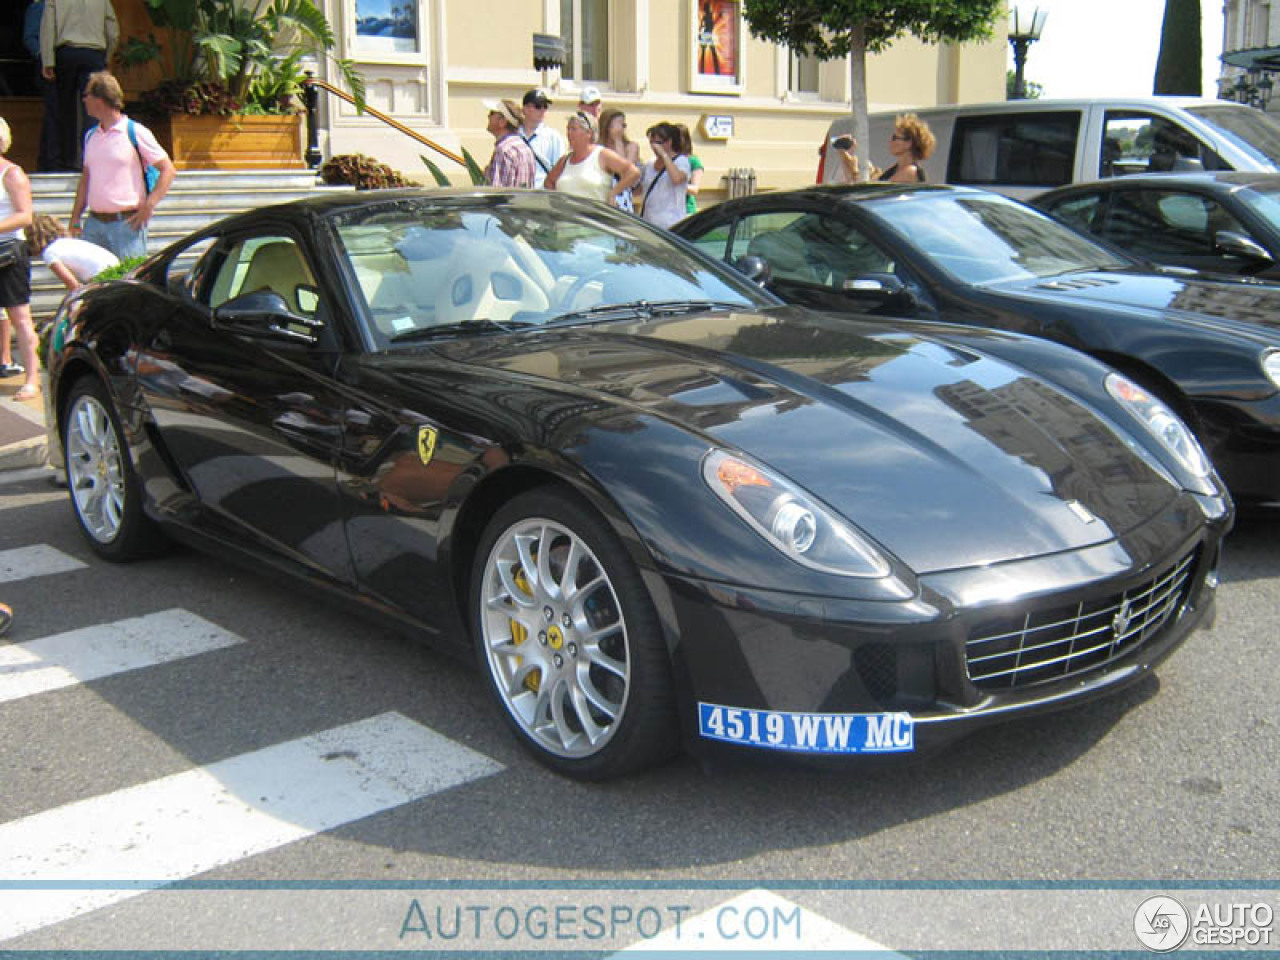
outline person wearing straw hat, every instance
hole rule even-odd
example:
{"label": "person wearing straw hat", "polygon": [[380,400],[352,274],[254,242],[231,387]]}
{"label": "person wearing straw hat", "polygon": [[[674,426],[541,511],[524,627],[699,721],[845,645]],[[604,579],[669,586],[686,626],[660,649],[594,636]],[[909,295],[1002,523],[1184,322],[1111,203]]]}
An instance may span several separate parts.
{"label": "person wearing straw hat", "polygon": [[532,150],[517,132],[523,118],[519,107],[510,99],[481,101],[488,112],[487,123],[488,132],[495,138],[495,147],[489,163],[485,170],[485,182],[492,186],[526,188],[533,188],[536,177],[537,163]]}

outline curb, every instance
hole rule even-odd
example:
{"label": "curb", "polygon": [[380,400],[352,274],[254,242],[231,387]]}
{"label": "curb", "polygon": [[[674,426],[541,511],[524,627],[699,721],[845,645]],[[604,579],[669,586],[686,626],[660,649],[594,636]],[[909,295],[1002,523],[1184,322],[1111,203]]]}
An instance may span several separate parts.
{"label": "curb", "polygon": [[47,435],[44,431],[45,419],[42,398],[29,401],[13,401],[10,395],[0,398],[5,412],[14,414],[36,426],[41,427],[41,433],[37,436],[0,445],[0,472],[42,466],[48,462],[48,446]]}

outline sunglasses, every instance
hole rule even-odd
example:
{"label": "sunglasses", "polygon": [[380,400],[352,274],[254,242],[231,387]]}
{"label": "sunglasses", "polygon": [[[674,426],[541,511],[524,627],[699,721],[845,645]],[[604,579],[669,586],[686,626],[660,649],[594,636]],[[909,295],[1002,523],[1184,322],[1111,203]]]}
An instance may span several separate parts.
{"label": "sunglasses", "polygon": [[907,141],[909,142],[911,138],[908,135],[895,133],[891,136],[891,140],[902,141]]}

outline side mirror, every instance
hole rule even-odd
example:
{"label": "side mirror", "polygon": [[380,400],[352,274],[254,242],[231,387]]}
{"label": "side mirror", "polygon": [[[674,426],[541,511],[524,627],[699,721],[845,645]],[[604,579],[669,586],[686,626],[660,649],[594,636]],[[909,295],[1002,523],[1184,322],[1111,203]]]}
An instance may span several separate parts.
{"label": "side mirror", "polygon": [[753,255],[747,255],[737,259],[732,265],[748,279],[761,286],[766,286],[772,281],[772,273],[770,265],[764,258]]}
{"label": "side mirror", "polygon": [[216,325],[242,335],[311,345],[318,342],[317,331],[323,327],[323,323],[313,318],[299,316],[291,312],[284,298],[275,291],[265,289],[239,295],[214,309],[213,320]]}
{"label": "side mirror", "polygon": [[855,299],[867,299],[880,302],[890,310],[907,313],[914,311],[918,304],[915,296],[896,275],[889,273],[867,273],[845,280],[842,285],[842,289]]}
{"label": "side mirror", "polygon": [[1234,256],[1249,260],[1271,263],[1274,259],[1263,247],[1250,237],[1235,231],[1222,230],[1217,232],[1214,237],[1216,250],[1229,256]]}

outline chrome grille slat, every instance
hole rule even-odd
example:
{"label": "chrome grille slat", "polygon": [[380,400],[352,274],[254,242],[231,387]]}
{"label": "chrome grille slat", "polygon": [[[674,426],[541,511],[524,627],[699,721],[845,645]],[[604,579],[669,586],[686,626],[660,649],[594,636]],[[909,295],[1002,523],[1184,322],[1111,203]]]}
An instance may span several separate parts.
{"label": "chrome grille slat", "polygon": [[1152,641],[1178,614],[1187,598],[1196,551],[1192,551],[1163,573],[1129,590],[1093,601],[1075,601],[1069,606],[1023,611],[975,630],[975,634],[965,642],[969,679],[980,688],[1002,690],[1050,683],[1099,669]]}

